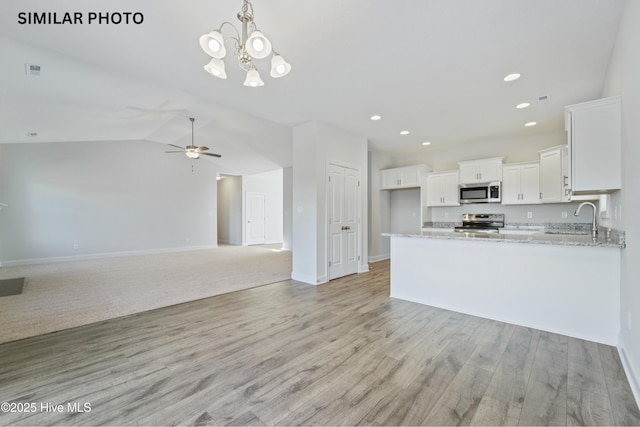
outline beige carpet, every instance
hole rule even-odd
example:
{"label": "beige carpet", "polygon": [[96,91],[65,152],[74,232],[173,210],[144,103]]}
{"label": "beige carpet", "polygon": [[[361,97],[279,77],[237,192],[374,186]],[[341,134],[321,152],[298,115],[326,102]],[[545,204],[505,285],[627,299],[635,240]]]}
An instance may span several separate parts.
{"label": "beige carpet", "polygon": [[96,260],[9,267],[0,268],[0,279],[26,277],[22,294],[0,298],[0,343],[42,334],[158,308],[289,279],[291,274],[291,253],[274,251],[272,246],[222,246],[216,249],[165,254],[111,258]]}

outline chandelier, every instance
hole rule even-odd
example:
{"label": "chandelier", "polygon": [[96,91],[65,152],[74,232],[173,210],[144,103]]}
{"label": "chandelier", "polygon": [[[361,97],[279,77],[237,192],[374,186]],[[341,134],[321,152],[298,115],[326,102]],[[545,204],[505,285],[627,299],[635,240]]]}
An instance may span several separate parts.
{"label": "chandelier", "polygon": [[[256,87],[264,85],[259,73],[253,62],[254,59],[263,59],[271,54],[271,68],[270,75],[275,78],[279,78],[289,73],[291,66],[277,52],[272,49],[271,42],[257,28],[253,18],[253,8],[249,0],[244,0],[243,6],[237,17],[242,23],[242,28],[240,33],[231,22],[223,22],[219,28],[201,36],[199,40],[201,48],[213,59],[203,68],[209,73],[218,78],[226,79],[225,64],[223,60],[226,54],[225,44],[230,40],[234,42],[235,54],[239,62],[239,66],[246,72],[245,86]],[[230,36],[223,36],[222,29],[232,27],[235,34]]]}

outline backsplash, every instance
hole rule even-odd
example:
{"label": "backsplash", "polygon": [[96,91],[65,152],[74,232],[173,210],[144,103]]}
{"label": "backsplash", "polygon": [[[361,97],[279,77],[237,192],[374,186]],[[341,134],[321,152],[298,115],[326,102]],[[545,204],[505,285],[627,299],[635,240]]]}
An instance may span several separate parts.
{"label": "backsplash", "polygon": [[591,209],[582,209],[579,216],[573,216],[580,202],[569,203],[526,205],[476,204],[469,204],[461,206],[449,207],[440,207],[424,208],[423,217],[424,222],[460,222],[463,213],[503,213],[505,216],[505,223],[530,224],[553,223],[569,224],[580,223],[591,223],[593,214]]}

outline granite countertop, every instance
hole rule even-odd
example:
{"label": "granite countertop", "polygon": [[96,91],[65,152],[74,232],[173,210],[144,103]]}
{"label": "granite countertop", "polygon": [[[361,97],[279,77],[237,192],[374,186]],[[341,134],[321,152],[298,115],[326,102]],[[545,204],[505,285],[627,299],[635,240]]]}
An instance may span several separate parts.
{"label": "granite countertop", "polygon": [[[382,236],[397,237],[409,237],[433,239],[475,240],[482,241],[514,243],[563,245],[568,246],[589,246],[619,248],[625,248],[625,233],[617,230],[600,230],[595,238],[588,232],[572,229],[558,229],[560,228],[538,230],[532,229],[529,234],[510,234],[508,228],[503,232],[496,234],[460,232],[454,232],[447,228],[443,228],[443,231],[434,231],[431,226],[429,230],[410,230],[406,232],[397,232],[383,233]],[[519,228],[520,231],[528,231],[523,228]]]}

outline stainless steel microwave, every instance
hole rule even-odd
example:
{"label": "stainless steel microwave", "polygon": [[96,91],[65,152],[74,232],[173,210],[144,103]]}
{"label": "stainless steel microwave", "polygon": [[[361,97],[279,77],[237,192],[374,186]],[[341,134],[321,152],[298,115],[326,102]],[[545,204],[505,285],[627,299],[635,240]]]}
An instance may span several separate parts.
{"label": "stainless steel microwave", "polygon": [[501,182],[497,181],[495,182],[468,184],[461,184],[459,187],[459,199],[460,203],[501,203]]}

